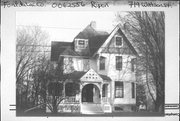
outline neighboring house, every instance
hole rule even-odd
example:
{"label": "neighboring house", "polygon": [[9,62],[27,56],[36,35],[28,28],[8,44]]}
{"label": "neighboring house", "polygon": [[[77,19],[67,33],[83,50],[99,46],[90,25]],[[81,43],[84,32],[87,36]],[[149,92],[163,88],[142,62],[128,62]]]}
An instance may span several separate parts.
{"label": "neighboring house", "polygon": [[[118,25],[114,28],[110,34],[106,32],[96,30],[96,23],[93,21],[82,31],[74,38],[73,42],[52,42],[51,49],[51,59],[55,64],[62,60],[64,71],[64,75],[68,75],[66,80],[67,81],[63,82],[62,94],[59,95],[66,97],[59,105],[59,112],[73,112],[90,113],[93,109],[97,112],[106,113],[110,113],[114,111],[131,111],[136,104],[136,91],[135,60],[137,55],[136,51]],[[47,107],[47,112],[49,112]]]}

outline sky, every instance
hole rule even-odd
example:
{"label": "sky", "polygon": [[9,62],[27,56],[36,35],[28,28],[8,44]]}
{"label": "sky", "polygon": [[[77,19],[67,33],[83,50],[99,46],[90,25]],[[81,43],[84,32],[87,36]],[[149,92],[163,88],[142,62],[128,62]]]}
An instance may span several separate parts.
{"label": "sky", "polygon": [[58,11],[51,12],[27,11],[23,11],[21,12],[16,12],[16,26],[19,27],[38,26],[39,26],[48,33],[49,33],[49,37],[50,41],[66,41],[70,42],[74,40],[72,39],[89,24],[90,24],[91,21],[96,21],[97,30],[101,30],[106,31],[110,33],[113,29],[117,23],[115,20],[115,12],[111,11],[83,11],[85,12],[79,11]]}

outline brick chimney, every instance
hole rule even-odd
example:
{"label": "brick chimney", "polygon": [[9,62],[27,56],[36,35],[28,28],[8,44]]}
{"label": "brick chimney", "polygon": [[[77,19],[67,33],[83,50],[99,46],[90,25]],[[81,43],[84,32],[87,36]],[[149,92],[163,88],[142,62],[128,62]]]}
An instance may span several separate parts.
{"label": "brick chimney", "polygon": [[96,30],[96,21],[91,21],[90,26],[94,29]]}

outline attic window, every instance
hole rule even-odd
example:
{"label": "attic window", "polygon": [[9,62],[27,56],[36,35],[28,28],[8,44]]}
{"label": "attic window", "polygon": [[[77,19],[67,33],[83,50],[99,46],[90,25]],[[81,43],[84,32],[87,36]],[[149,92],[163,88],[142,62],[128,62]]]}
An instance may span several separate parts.
{"label": "attic window", "polygon": [[82,39],[78,39],[77,42],[78,47],[83,48],[87,47],[86,46],[86,40]]}
{"label": "attic window", "polygon": [[115,43],[117,47],[121,47],[123,43],[123,37],[119,36],[116,36],[116,43]]}
{"label": "attic window", "polygon": [[79,40],[78,43],[78,45],[80,45],[84,46],[85,45],[85,41],[83,40]]}

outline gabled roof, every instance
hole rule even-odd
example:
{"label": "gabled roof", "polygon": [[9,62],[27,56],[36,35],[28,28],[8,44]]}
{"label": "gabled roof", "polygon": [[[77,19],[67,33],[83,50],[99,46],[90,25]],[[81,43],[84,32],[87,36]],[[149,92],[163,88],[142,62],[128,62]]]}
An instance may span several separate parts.
{"label": "gabled roof", "polygon": [[[73,80],[75,82],[79,82],[82,77],[87,73],[89,72],[77,71],[75,71],[69,74],[66,74],[66,78],[69,79]],[[110,77],[106,76],[107,75],[98,74],[103,80],[107,81],[111,81]]]}
{"label": "gabled roof", "polygon": [[[103,47],[105,47],[110,40],[111,42],[111,38],[112,39],[116,32],[119,32],[123,37],[130,49],[135,55],[138,55],[136,51],[130,42],[126,37],[118,25],[114,28],[112,32],[109,35],[107,32],[101,31],[97,31],[90,25],[89,25],[74,38],[76,39],[88,39],[89,45],[89,51],[90,51],[89,55],[84,55],[90,57],[94,56],[96,52],[101,52]],[[80,56],[79,54],[75,52],[73,48],[74,44],[74,40],[73,42],[52,42],[51,47],[51,61],[58,61],[59,56],[62,55],[79,56]]]}
{"label": "gabled roof", "polygon": [[135,55],[138,55],[137,51],[135,49],[125,35],[119,27],[118,31],[123,37],[125,39],[126,43]]}
{"label": "gabled roof", "polygon": [[[127,44],[131,50],[135,55],[139,55],[138,54],[130,42],[126,37],[120,28],[118,24],[112,31],[109,36],[108,36],[106,40],[97,50],[97,52],[101,52],[104,47],[107,47],[105,46],[109,43],[116,33],[117,32],[119,32],[123,37]],[[95,55],[96,51],[95,53],[92,55]]]}
{"label": "gabled roof", "polygon": [[102,79],[104,80],[111,81],[111,78],[105,75],[99,74]]}
{"label": "gabled roof", "polygon": [[95,29],[93,29],[89,24],[85,29],[78,34],[75,38],[83,39],[87,39],[96,35],[96,33]]}
{"label": "gabled roof", "polygon": [[67,79],[77,80],[76,81],[78,80],[79,82],[80,80],[80,78],[87,72],[79,71],[75,71],[69,74],[67,74]]}
{"label": "gabled roof", "polygon": [[58,61],[59,55],[63,52],[65,52],[63,51],[67,48],[71,48],[72,50],[73,47],[72,42],[60,42],[52,41],[51,44],[51,61]]}
{"label": "gabled roof", "polygon": [[107,32],[103,31],[99,31],[95,30],[92,26],[91,28],[91,25],[89,25],[74,38],[77,39],[75,38],[80,39],[88,39],[89,41],[88,40],[89,44],[89,48],[90,54],[89,56],[92,56],[102,45],[106,40],[109,35]]}
{"label": "gabled roof", "polygon": [[96,36],[89,38],[89,42],[90,56],[93,56],[96,51],[101,47],[108,37],[110,35],[100,35]]}
{"label": "gabled roof", "polygon": [[67,47],[61,54],[60,52],[60,56],[81,56],[79,54],[71,49],[71,47]]}
{"label": "gabled roof", "polygon": [[82,29],[84,30],[80,32],[75,38],[82,39],[88,39],[92,37],[98,36],[102,36],[106,35],[107,37],[108,33],[104,31],[99,31],[95,30],[92,26],[91,28],[91,25],[89,25],[84,29]]}

